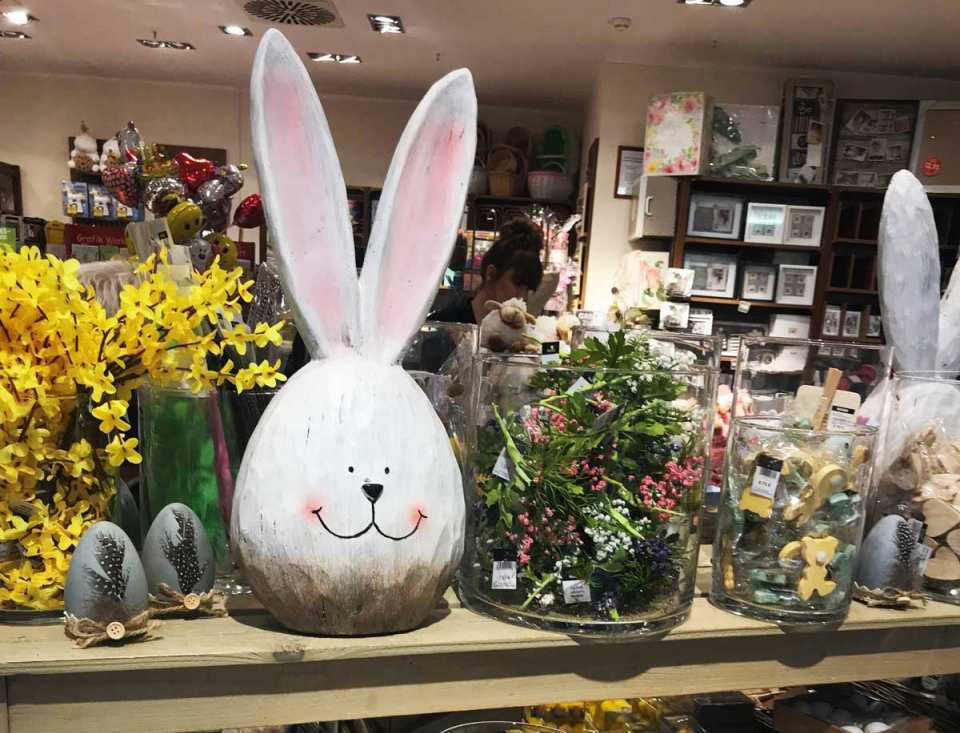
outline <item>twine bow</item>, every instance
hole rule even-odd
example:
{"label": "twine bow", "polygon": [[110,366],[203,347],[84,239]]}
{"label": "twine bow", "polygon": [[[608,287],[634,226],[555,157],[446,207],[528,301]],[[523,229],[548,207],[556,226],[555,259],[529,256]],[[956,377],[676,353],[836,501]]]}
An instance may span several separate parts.
{"label": "twine bow", "polygon": [[913,591],[905,591],[889,587],[873,589],[866,587],[859,583],[854,583],[854,597],[859,601],[870,607],[898,608],[902,609],[924,607],[927,601],[923,594]]}
{"label": "twine bow", "polygon": [[147,610],[124,622],[112,621],[105,624],[88,618],[79,618],[69,614],[65,614],[65,632],[67,636],[75,641],[75,645],[79,648],[84,648],[105,643],[111,641],[117,641],[148,637],[153,630],[158,626],[159,622],[151,620],[151,612]]}
{"label": "twine bow", "polygon": [[185,613],[218,617],[227,615],[226,605],[226,599],[223,594],[212,591],[199,594],[194,593],[184,594],[161,581],[157,595],[150,594],[149,598],[151,606],[150,615],[157,617],[181,613]]}

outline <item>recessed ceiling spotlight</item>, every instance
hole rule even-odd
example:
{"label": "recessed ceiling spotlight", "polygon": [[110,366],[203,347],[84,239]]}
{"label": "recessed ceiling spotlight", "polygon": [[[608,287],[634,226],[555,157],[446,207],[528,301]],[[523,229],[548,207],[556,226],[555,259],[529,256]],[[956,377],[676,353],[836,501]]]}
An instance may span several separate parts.
{"label": "recessed ceiling spotlight", "polygon": [[746,0],[720,0],[720,4],[724,6],[731,7],[738,7],[742,6],[746,4]]}
{"label": "recessed ceiling spotlight", "polygon": [[712,6],[735,7],[744,7],[748,5],[751,0],[677,0],[680,4],[689,5]]}
{"label": "recessed ceiling spotlight", "polygon": [[619,16],[613,17],[608,20],[608,24],[618,31],[624,31],[629,29],[632,24],[632,19],[628,17]]}
{"label": "recessed ceiling spotlight", "polygon": [[31,39],[31,36],[25,33],[19,31],[5,30],[0,30],[0,38],[17,39]]}
{"label": "recessed ceiling spotlight", "polygon": [[389,33],[400,34],[406,33],[400,16],[393,16],[377,14],[369,14],[367,15],[371,28],[376,32],[385,34]]}
{"label": "recessed ceiling spotlight", "polygon": [[220,25],[219,27],[222,32],[227,35],[241,37],[253,35],[251,29],[238,25]]}
{"label": "recessed ceiling spotlight", "polygon": [[191,50],[195,50],[195,46],[187,42],[183,42],[155,39],[137,39],[137,42],[151,49]]}
{"label": "recessed ceiling spotlight", "polygon": [[10,24],[17,25],[24,25],[37,20],[35,17],[31,16],[27,10],[23,8],[14,8],[9,10],[4,11],[3,15]]}
{"label": "recessed ceiling spotlight", "polygon": [[363,61],[359,56],[351,54],[344,54],[325,52],[308,52],[307,56],[312,60],[316,62],[322,62],[346,64],[358,64]]}

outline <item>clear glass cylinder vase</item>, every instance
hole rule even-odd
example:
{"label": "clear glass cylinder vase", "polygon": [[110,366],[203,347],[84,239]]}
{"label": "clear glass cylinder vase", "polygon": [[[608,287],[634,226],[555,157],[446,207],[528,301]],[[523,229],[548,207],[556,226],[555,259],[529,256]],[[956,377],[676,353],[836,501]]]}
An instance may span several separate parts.
{"label": "clear glass cylinder vase", "polygon": [[[711,599],[716,605],[739,614],[788,624],[829,623],[844,619],[849,608],[871,483],[878,428],[861,423],[860,407],[889,371],[888,352],[881,347],[784,339],[744,338],[741,344],[736,379],[735,415],[731,423],[714,547]],[[837,379],[832,399],[824,396],[824,388]]]}
{"label": "clear glass cylinder vase", "polygon": [[[863,561],[858,580],[873,591],[889,586],[899,591],[921,591],[930,598],[960,605],[960,381],[956,372],[929,371],[925,372],[898,372],[891,381],[889,404],[883,431],[883,444],[877,465],[875,503],[869,518],[868,536],[873,554]],[[897,540],[898,523],[911,530],[915,546],[904,548]],[[889,515],[904,517],[906,523],[883,521]]]}
{"label": "clear glass cylinder vase", "polygon": [[613,333],[604,341],[588,338],[561,361],[545,363],[538,357],[480,357],[476,369],[475,435],[469,452],[467,540],[459,578],[460,597],[469,608],[507,621],[579,635],[616,637],[658,632],[684,621],[692,601],[698,554],[698,524],[716,385],[716,370],[705,367],[678,367],[674,361],[654,355],[645,336],[629,339]]}

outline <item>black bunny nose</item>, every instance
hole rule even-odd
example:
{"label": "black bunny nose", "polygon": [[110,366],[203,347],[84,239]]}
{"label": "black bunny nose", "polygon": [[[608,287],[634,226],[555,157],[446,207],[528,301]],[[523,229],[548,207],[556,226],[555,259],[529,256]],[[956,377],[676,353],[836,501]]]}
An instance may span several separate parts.
{"label": "black bunny nose", "polygon": [[372,483],[364,483],[361,488],[364,494],[373,504],[381,497],[384,488],[382,484]]}

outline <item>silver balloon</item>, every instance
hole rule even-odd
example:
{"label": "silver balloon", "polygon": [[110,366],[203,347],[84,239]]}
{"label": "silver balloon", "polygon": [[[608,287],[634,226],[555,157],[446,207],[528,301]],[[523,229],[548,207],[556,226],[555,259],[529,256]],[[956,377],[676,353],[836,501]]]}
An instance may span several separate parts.
{"label": "silver balloon", "polygon": [[231,196],[239,192],[242,188],[244,184],[244,178],[242,170],[236,165],[230,164],[220,167],[217,171],[217,178],[221,179],[225,182],[227,196]]}
{"label": "silver balloon", "polygon": [[188,244],[192,264],[195,270],[202,272],[208,268],[214,257],[214,252],[211,243],[199,236],[192,238]]}
{"label": "silver balloon", "polygon": [[227,190],[227,186],[221,178],[214,178],[205,182],[198,187],[196,191],[197,199],[201,206],[218,203],[226,197],[230,195]]}
{"label": "silver balloon", "polygon": [[124,130],[118,131],[117,136],[120,144],[120,148],[125,160],[136,159],[139,154],[139,150],[142,140],[139,131],[131,120]]}
{"label": "silver balloon", "polygon": [[187,191],[185,186],[179,179],[170,176],[150,179],[144,188],[143,195],[144,204],[151,213],[158,217],[164,217],[178,202],[187,198]]}
{"label": "silver balloon", "polygon": [[205,202],[201,201],[201,208],[206,218],[207,226],[217,232],[225,231],[229,224],[232,201],[230,197],[225,197],[217,201]]}

